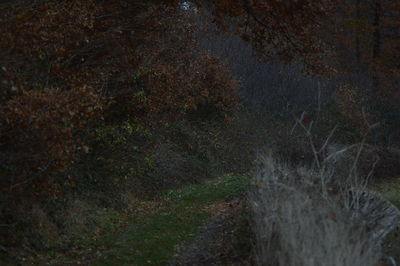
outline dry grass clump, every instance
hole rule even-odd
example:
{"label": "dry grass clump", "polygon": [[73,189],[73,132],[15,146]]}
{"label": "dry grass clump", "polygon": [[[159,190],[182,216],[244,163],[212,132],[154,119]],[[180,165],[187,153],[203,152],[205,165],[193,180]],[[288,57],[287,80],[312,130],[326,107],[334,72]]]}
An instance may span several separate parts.
{"label": "dry grass clump", "polygon": [[348,175],[348,181],[341,184],[334,183],[335,169],[324,167],[317,170],[303,168],[293,169],[285,165],[278,163],[270,156],[260,158],[261,165],[255,173],[253,185],[249,196],[252,207],[255,239],[254,256],[257,265],[312,266],[338,266],[361,266],[376,265],[381,257],[380,250],[380,244],[383,237],[395,227],[400,217],[399,212],[395,207],[378,196],[365,190],[365,183],[359,181],[352,175]]}

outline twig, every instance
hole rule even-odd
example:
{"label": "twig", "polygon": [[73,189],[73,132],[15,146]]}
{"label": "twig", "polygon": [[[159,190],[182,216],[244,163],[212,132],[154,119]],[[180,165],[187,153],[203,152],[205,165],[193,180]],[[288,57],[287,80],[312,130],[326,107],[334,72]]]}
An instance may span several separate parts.
{"label": "twig", "polygon": [[[308,128],[301,122],[303,121],[297,120],[298,124],[304,129],[306,133],[308,138],[309,138],[310,146],[311,146],[315,161],[316,165],[317,163],[317,168],[320,169],[321,167],[320,161],[319,160],[318,153],[315,147],[312,137],[311,131],[313,123],[313,121],[312,120]],[[303,113],[304,115],[304,112]]]}
{"label": "twig", "polygon": [[[295,120],[296,122],[292,129],[290,135],[292,135],[294,131],[297,126],[298,122],[298,120],[296,117]],[[301,114],[300,121],[302,121],[304,119],[305,111],[303,111],[302,116]]]}
{"label": "twig", "polygon": [[339,125],[335,125],[335,126],[331,131],[328,137],[325,142],[321,148],[319,152],[323,151],[326,147],[328,144],[331,137],[332,137],[338,126]]}
{"label": "twig", "polygon": [[317,120],[319,120],[321,109],[321,90],[320,81],[318,81],[318,97],[317,102],[318,100],[317,105],[318,103],[317,116]]}

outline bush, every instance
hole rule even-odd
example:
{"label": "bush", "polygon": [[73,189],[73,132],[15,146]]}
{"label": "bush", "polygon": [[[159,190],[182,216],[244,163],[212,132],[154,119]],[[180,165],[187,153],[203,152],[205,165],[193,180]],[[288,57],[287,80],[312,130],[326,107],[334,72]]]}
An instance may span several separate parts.
{"label": "bush", "polygon": [[[17,191],[35,194],[46,193],[49,185],[42,177],[56,170],[60,171],[65,170],[80,151],[88,152],[88,148],[84,143],[79,133],[86,128],[88,122],[93,119],[101,117],[101,108],[98,104],[102,99],[93,89],[86,87],[65,91],[57,89],[40,91],[25,91],[19,97],[14,97],[3,104],[0,110],[1,132],[0,138],[1,142],[1,155],[0,160],[2,178],[1,183],[4,192],[13,193]],[[29,192],[24,191],[27,187]]]}

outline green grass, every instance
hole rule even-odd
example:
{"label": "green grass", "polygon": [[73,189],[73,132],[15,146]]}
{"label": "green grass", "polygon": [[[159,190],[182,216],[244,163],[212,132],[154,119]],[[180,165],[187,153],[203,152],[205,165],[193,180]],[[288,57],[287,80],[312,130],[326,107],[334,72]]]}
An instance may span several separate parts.
{"label": "green grass", "polygon": [[200,185],[192,185],[180,190],[172,190],[167,192],[162,195],[162,200],[166,202],[165,206],[161,210],[156,213],[144,218],[130,218],[129,224],[122,232],[109,234],[100,239],[98,244],[102,252],[102,257],[91,265],[167,265],[171,259],[177,245],[194,237],[201,225],[205,223],[211,215],[204,210],[207,205],[234,197],[245,191],[250,179],[244,177],[236,177],[226,176],[220,179],[209,181]]}
{"label": "green grass", "polygon": [[396,179],[392,179],[387,181],[378,183],[373,185],[371,189],[377,192],[383,196],[384,198],[388,200],[398,208],[400,208],[400,181]]}

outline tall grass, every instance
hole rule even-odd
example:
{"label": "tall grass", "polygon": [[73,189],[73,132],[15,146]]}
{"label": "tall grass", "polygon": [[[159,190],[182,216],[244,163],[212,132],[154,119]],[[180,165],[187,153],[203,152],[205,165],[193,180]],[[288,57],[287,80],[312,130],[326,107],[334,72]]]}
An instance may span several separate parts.
{"label": "tall grass", "polygon": [[335,175],[332,169],[307,170],[303,168],[299,169],[292,169],[286,165],[277,163],[271,156],[260,157],[260,166],[254,174],[253,186],[249,195],[252,206],[255,240],[254,258],[257,265],[314,266],[338,266],[360,266],[377,265],[381,256],[378,238],[374,234],[378,231],[369,224],[366,214],[370,213],[373,206],[370,196],[362,187],[353,188],[348,185],[353,182],[347,182],[343,187],[333,186],[331,181]]}

